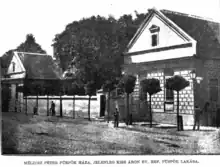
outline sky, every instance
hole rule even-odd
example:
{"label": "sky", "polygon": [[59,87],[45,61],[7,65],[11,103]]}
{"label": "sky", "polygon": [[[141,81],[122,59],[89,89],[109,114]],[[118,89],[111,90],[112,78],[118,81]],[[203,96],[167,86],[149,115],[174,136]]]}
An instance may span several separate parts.
{"label": "sky", "polygon": [[117,18],[124,14],[134,14],[135,9],[139,13],[146,13],[149,8],[165,9],[210,18],[220,22],[220,0],[0,0],[0,57],[7,51],[11,49],[15,49],[18,45],[24,42],[27,34],[31,33],[35,36],[36,42],[40,44],[44,50],[46,50],[48,54],[53,55],[53,50],[51,46],[52,42],[56,34],[60,33],[65,30],[66,25],[76,20],[79,20],[84,17],[89,17],[93,15],[98,15],[105,16],[112,15]]}

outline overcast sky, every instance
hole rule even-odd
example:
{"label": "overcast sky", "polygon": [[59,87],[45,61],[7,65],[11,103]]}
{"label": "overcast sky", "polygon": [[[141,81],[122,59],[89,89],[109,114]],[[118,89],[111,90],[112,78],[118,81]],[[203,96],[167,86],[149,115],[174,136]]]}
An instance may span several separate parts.
{"label": "overcast sky", "polygon": [[155,7],[158,9],[165,9],[211,18],[220,21],[220,0],[0,0],[0,56],[10,49],[16,48],[19,44],[25,40],[26,34],[30,33],[34,34],[36,40],[48,54],[53,54],[51,45],[55,34],[60,33],[64,30],[66,25],[83,17],[88,17],[95,15],[107,16],[110,14],[117,18],[124,14],[134,14],[135,9],[140,13],[146,13],[149,8]]}

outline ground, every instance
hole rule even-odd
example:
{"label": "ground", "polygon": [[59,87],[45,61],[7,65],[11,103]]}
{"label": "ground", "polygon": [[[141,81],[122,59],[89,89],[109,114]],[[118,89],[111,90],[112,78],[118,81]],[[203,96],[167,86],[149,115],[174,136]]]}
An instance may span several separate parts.
{"label": "ground", "polygon": [[158,154],[219,154],[220,152],[219,130],[214,128],[204,128],[203,126],[201,131],[195,131],[189,130],[193,127],[185,127],[185,131],[177,132],[176,127],[172,127],[163,125],[156,125],[152,128],[143,123],[135,123],[131,126],[125,126],[124,123],[120,123],[118,128],[114,128],[112,123],[108,123],[102,120],[93,120],[90,122],[85,119],[77,119],[53,117],[26,115],[23,113],[14,113],[2,113],[2,142],[3,154],[45,154],[68,155],[115,154],[145,154],[143,155]]}

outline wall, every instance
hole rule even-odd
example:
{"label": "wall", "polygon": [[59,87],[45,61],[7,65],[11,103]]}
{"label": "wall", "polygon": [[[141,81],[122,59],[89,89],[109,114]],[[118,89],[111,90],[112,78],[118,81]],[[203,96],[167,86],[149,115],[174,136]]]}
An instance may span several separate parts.
{"label": "wall", "polygon": [[[18,57],[19,56],[14,55],[8,68],[7,74],[11,74],[20,72],[24,72],[24,69],[21,62]],[[13,63],[15,63],[15,71],[13,71]]]}
{"label": "wall", "polygon": [[[164,87],[165,81],[165,77],[164,70],[167,69],[171,69],[174,71],[174,75],[179,75],[183,76],[186,80],[190,81],[190,86],[185,88],[184,90],[180,91],[180,108],[179,106],[180,113],[183,117],[183,123],[186,125],[191,125],[193,124],[194,104],[193,84],[189,74],[192,70],[196,68],[197,61],[195,58],[191,58],[187,59],[183,58],[185,59],[178,59],[162,61],[155,62],[149,63],[140,63],[137,69],[137,67],[136,67],[132,70],[129,69],[133,68],[130,65],[126,67],[125,65],[125,69],[129,71],[130,70],[130,74],[137,75],[138,75],[139,82],[140,81],[145,78],[156,78],[160,80],[162,91],[152,96],[152,103],[153,117],[154,121],[162,123],[169,123],[176,124],[176,113],[177,107],[176,108],[177,101],[176,94],[174,91],[174,111],[165,111],[164,108],[165,89]],[[137,98],[139,93],[139,83],[136,83],[136,91],[134,94],[135,98]],[[147,109],[147,104],[145,108],[145,111],[149,111]],[[149,113],[150,112],[145,112],[147,117]],[[139,100],[139,105],[143,102]],[[141,110],[137,111],[140,115]],[[148,102],[149,100],[149,95],[148,97]]]}
{"label": "wall", "polygon": [[[208,112],[203,115],[203,124],[208,125],[212,125],[212,126],[216,124],[217,109],[220,105],[220,60],[218,59],[206,59],[204,60],[203,61],[203,69],[202,71],[204,79],[203,80],[201,84],[201,89],[203,90],[200,94],[202,98],[200,99],[203,103],[208,102],[211,104],[209,109]],[[211,101],[210,99],[209,84],[209,80],[212,79],[218,79],[218,101]]]}
{"label": "wall", "polygon": [[[129,108],[130,113],[132,113],[132,117],[133,121],[147,121],[149,118],[149,113],[148,111],[146,102],[136,103],[132,98],[132,94],[129,99],[130,103]],[[110,120],[113,120],[114,118],[114,113],[116,106],[119,110],[120,120],[123,121],[125,121],[127,117],[126,99],[123,97],[111,97],[110,102],[110,112],[109,117],[110,115]],[[106,107],[105,117],[107,120],[108,116],[108,112]]]}
{"label": "wall", "polygon": [[[196,43],[192,38],[190,41],[184,37],[165,22],[165,21],[155,14],[148,20],[148,21],[142,31],[135,40],[136,40],[126,54],[135,54],[136,55],[125,57],[125,62],[128,63],[133,63],[150,62],[158,60],[165,60],[169,59],[187,57],[191,57],[196,54]],[[158,38],[158,45],[156,46],[152,46],[151,32],[148,30],[154,25],[158,27],[159,27]],[[141,51],[150,51],[147,53],[138,53]]]}
{"label": "wall", "polygon": [[[176,124],[174,117],[176,117],[177,107],[177,94],[178,93],[174,92],[174,110],[172,111],[165,111],[164,107],[165,97],[165,78],[163,70],[148,72],[146,77],[142,77],[142,79],[147,78],[156,78],[160,80],[160,85],[162,89],[160,92],[152,96],[152,102],[153,120],[157,122],[168,123]],[[182,116],[183,114],[183,120],[184,124],[192,124],[193,122],[192,116],[193,116],[194,103],[193,88],[192,80],[190,78],[189,74],[191,70],[183,70],[173,69],[174,71],[174,75],[179,75],[183,76],[186,80],[190,81],[190,86],[186,87],[186,88],[179,92],[179,111]],[[147,96],[147,100],[150,101],[149,96]]]}
{"label": "wall", "polygon": [[195,53],[195,49],[192,47],[188,47],[186,48],[182,48],[166,50],[158,52],[145,53],[143,54],[138,55],[130,56],[131,58],[131,62],[134,63],[149,62],[159,60],[163,60],[175,58],[190,57],[194,55]]}
{"label": "wall", "polygon": [[[88,116],[88,97],[86,96],[76,96],[75,98],[75,102],[74,104],[71,96],[62,96],[63,100],[62,99],[63,111],[63,116],[69,117],[82,118],[87,118]],[[91,111],[91,118],[98,117],[99,117],[100,107],[100,102],[99,102],[97,97],[93,95],[90,106]],[[47,115],[47,101],[46,96],[39,96],[38,105],[38,110],[40,115]],[[52,101],[55,103],[56,109],[55,107],[56,115],[59,116],[60,114],[60,103],[59,96],[49,96],[49,109]],[[36,104],[36,97],[34,96],[29,96],[27,101],[28,105],[28,113],[33,114],[33,108]],[[25,107],[24,105],[24,110],[23,108],[22,112],[25,112]],[[23,104],[25,105],[25,99],[24,101],[23,99]],[[74,110],[73,109],[73,104],[75,105]],[[75,112],[72,111],[76,110],[75,111]]]}
{"label": "wall", "polygon": [[163,21],[158,16],[154,14],[150,20],[149,19],[148,23],[142,33],[133,46],[129,51],[130,52],[135,52],[143,50],[152,49],[151,42],[151,34],[149,30],[152,25],[156,25],[156,26],[160,27],[159,36],[159,45],[153,48],[163,47],[168,46],[181,44],[187,41],[185,39],[180,37],[180,35],[176,32]]}

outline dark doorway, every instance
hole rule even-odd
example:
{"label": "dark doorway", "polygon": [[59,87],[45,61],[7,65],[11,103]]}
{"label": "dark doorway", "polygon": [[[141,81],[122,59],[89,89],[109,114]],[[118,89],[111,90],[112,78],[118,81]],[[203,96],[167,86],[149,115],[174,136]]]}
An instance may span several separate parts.
{"label": "dark doorway", "polygon": [[100,117],[105,116],[106,100],[105,95],[100,95]]}
{"label": "dark doorway", "polygon": [[9,104],[11,96],[11,92],[10,85],[6,84],[3,84],[2,87],[2,100],[1,98],[2,102],[2,111],[4,112],[8,112],[9,110]]}

